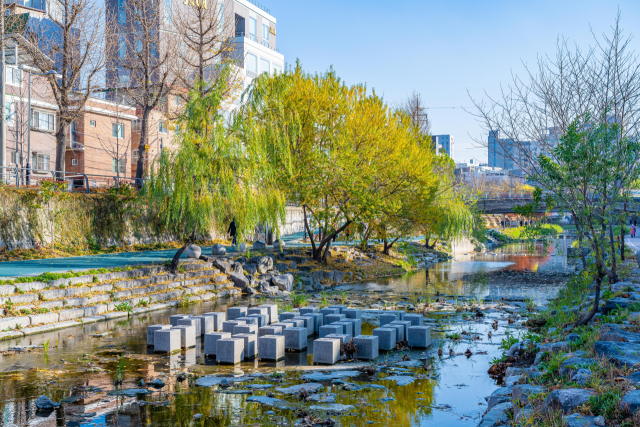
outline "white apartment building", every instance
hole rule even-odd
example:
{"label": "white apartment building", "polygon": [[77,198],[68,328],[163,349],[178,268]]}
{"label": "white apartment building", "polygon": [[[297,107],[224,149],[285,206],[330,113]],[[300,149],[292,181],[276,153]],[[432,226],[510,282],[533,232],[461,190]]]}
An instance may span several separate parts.
{"label": "white apartment building", "polygon": [[440,153],[443,149],[449,157],[454,158],[454,136],[446,134],[444,135],[432,135],[432,140],[436,153]]}

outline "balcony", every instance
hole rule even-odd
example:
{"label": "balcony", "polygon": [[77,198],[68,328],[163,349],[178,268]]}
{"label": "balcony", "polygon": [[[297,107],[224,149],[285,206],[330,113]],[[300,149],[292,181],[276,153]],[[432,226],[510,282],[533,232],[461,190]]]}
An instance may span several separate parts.
{"label": "balcony", "polygon": [[[257,43],[259,43],[256,36],[249,33],[243,32],[236,32],[235,35],[236,38],[247,38]],[[260,44],[274,51],[279,53],[279,50],[272,46],[270,44],[268,41],[262,40]]]}
{"label": "balcony", "polygon": [[250,3],[256,6],[267,13],[270,14],[270,10],[263,5],[258,2],[254,0],[246,0]]}

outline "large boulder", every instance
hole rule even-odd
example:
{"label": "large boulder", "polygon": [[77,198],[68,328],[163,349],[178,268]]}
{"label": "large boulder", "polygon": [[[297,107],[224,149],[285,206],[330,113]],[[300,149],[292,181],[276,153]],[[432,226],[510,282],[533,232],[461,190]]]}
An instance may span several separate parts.
{"label": "large boulder", "polygon": [[189,258],[199,259],[202,253],[202,251],[200,247],[194,244],[191,244],[185,251],[185,255],[188,259]]}
{"label": "large boulder", "polygon": [[236,250],[241,253],[242,253],[246,252],[247,248],[247,247],[246,243],[240,243],[236,245]]}
{"label": "large boulder", "polygon": [[545,411],[554,412],[561,412],[565,414],[573,413],[579,406],[583,405],[589,401],[590,397],[595,395],[596,393],[590,390],[582,389],[559,389],[551,392],[544,401],[543,408]]}
{"label": "large boulder", "polygon": [[513,386],[512,392],[512,396],[513,400],[518,401],[522,403],[527,403],[529,396],[539,393],[545,392],[545,387],[528,384],[522,384]]}
{"label": "large boulder", "polygon": [[611,356],[615,355],[630,356],[635,356],[640,355],[640,343],[620,342],[603,341],[599,341],[594,344],[594,350],[597,356]]}
{"label": "large boulder", "polygon": [[211,251],[212,255],[218,256],[222,256],[226,254],[226,247],[220,244],[215,244],[214,246],[213,244]]}
{"label": "large boulder", "polygon": [[495,406],[485,414],[482,420],[478,425],[478,427],[492,427],[500,425],[506,425],[509,419],[508,413],[512,408],[512,402],[505,402],[499,404]]}
{"label": "large boulder", "polygon": [[567,427],[598,427],[605,426],[605,419],[601,416],[597,417],[591,416],[586,416],[576,413],[562,418],[566,426]]}
{"label": "large boulder", "polygon": [[562,342],[556,342],[552,343],[544,344],[540,346],[539,352],[545,352],[552,353],[565,352],[569,351],[569,347],[568,342],[564,341],[560,341]]}
{"label": "large boulder", "polygon": [[274,276],[271,280],[272,285],[278,287],[281,291],[285,291],[289,292],[293,291],[293,279],[294,279],[292,274],[281,274],[283,275]]}
{"label": "large boulder", "polygon": [[243,271],[243,267],[242,263],[238,262],[234,262],[232,266],[232,271],[236,273],[242,273]]}
{"label": "large boulder", "polygon": [[571,357],[562,363],[559,370],[559,374],[562,376],[567,376],[571,378],[573,372],[581,368],[587,368],[596,364],[597,364],[597,361],[593,359],[587,359],[579,357]]}
{"label": "large boulder", "polygon": [[620,402],[621,408],[626,408],[627,404],[629,409],[633,413],[640,411],[640,390],[635,390],[628,393],[622,398]]}
{"label": "large boulder", "polygon": [[256,264],[259,274],[263,274],[272,269],[273,267],[273,258],[266,256],[257,256],[255,257],[251,257],[249,260],[250,263]]}
{"label": "large boulder", "polygon": [[625,331],[621,329],[615,325],[610,324],[606,324],[602,326],[601,330],[600,341],[623,342],[640,343],[640,334],[631,332]]}
{"label": "large boulder", "polygon": [[487,411],[489,411],[495,406],[499,404],[511,401],[512,397],[512,387],[502,387],[495,390],[490,396],[485,398],[487,402],[488,406]]}
{"label": "large boulder", "polygon": [[256,274],[257,274],[258,270],[257,265],[252,263],[248,263],[244,265],[244,269],[245,273],[252,276]]}
{"label": "large boulder", "polygon": [[229,275],[229,279],[233,282],[234,286],[239,288],[243,290],[245,290],[245,288],[249,286],[249,281],[243,274],[239,273],[230,273]]}
{"label": "large boulder", "polygon": [[626,298],[616,297],[618,298],[613,298],[607,301],[605,305],[602,309],[602,314],[606,315],[607,314],[615,310],[622,310],[627,308],[633,304],[637,304],[637,301]]}
{"label": "large boulder", "polygon": [[266,243],[262,241],[258,240],[254,242],[253,241],[252,249],[255,250],[261,250],[266,249]]}
{"label": "large boulder", "polygon": [[285,272],[289,271],[289,265],[288,265],[285,263],[279,263],[275,265],[276,270],[277,270],[280,272]]}
{"label": "large boulder", "polygon": [[270,286],[268,281],[263,281],[259,283],[258,287],[258,291],[264,294],[266,294],[275,295],[279,290],[280,289],[276,286]]}
{"label": "large boulder", "polygon": [[224,261],[216,259],[212,263],[213,266],[219,269],[222,273],[227,274],[231,273],[231,266],[227,263]]}

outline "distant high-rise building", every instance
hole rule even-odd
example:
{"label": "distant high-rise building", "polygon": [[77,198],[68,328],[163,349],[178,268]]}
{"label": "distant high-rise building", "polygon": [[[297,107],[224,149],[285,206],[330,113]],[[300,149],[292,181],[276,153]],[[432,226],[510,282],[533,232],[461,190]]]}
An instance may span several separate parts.
{"label": "distant high-rise building", "polygon": [[488,166],[494,168],[500,168],[511,171],[523,169],[524,163],[530,161],[531,152],[530,151],[533,145],[531,141],[515,141],[512,139],[504,139],[500,137],[500,131],[489,131],[488,142]]}
{"label": "distant high-rise building", "polygon": [[438,154],[443,149],[449,157],[454,158],[454,136],[446,134],[444,135],[432,135],[432,140],[434,148]]}

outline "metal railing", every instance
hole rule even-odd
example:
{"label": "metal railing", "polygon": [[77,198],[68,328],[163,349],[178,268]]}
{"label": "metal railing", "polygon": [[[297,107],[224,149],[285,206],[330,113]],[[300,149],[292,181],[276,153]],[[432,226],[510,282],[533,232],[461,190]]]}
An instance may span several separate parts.
{"label": "metal railing", "polygon": [[145,179],[132,178],[124,176],[89,174],[60,171],[54,171],[39,169],[29,168],[15,167],[0,167],[0,171],[2,175],[1,183],[7,186],[12,186],[18,188],[31,188],[41,186],[43,181],[67,182],[66,191],[85,191],[89,194],[92,189],[118,187],[123,184],[128,184],[142,188],[145,182]]}
{"label": "metal railing", "polygon": [[532,199],[532,192],[516,191],[501,192],[497,191],[498,192],[486,192],[482,195],[480,195],[479,199],[492,200],[515,199]]}
{"label": "metal railing", "polygon": [[[258,40],[256,36],[252,34],[244,32],[236,32],[234,36],[238,38],[241,37],[247,38],[253,41],[258,42]],[[272,46],[271,46],[269,41],[265,40],[261,40],[261,44],[266,47],[270,49],[279,53],[279,50]]]}
{"label": "metal railing", "polygon": [[269,9],[263,5],[258,2],[254,0],[246,0],[250,3],[256,6],[267,13],[270,14],[270,9]]}

